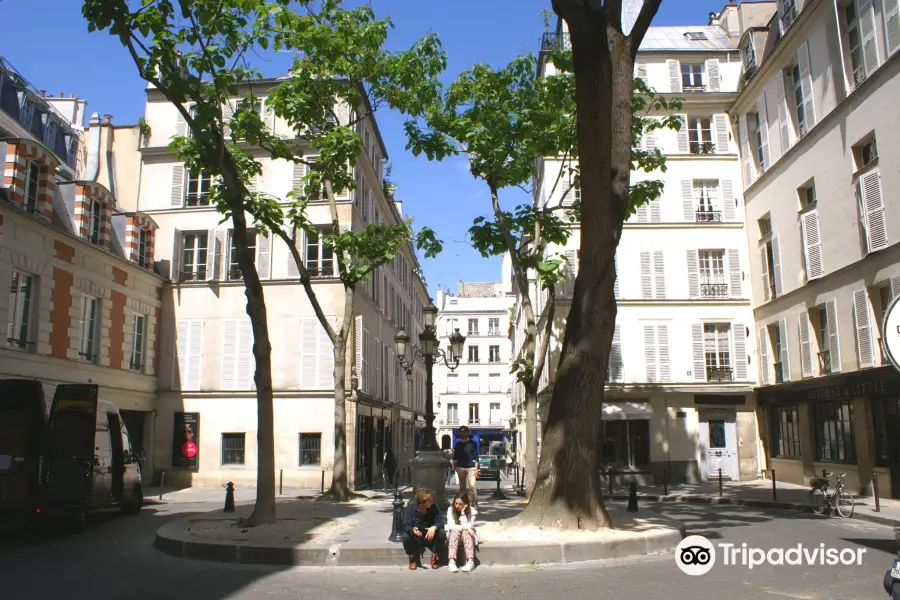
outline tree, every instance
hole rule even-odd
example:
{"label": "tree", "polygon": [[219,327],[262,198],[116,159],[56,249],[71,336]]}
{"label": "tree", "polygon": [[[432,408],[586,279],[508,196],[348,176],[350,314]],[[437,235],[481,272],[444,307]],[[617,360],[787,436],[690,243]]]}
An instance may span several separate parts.
{"label": "tree", "polygon": [[[340,232],[335,207],[335,190],[352,189],[355,183],[349,174],[363,146],[353,128],[354,119],[367,118],[365,95],[402,109],[413,110],[422,102],[417,93],[435,88],[418,84],[438,75],[446,61],[435,36],[424,37],[408,51],[391,54],[382,50],[390,22],[375,20],[369,8],[342,10],[338,0],[300,0],[295,11],[290,0],[144,0],[133,9],[126,0],[84,0],[83,11],[90,31],[105,30],[117,37],[132,57],[141,77],[152,84],[178,109],[191,135],[174,138],[169,148],[189,167],[205,168],[215,179],[210,195],[219,212],[233,223],[235,250],[244,285],[253,334],[258,413],[258,465],[256,506],[246,525],[272,523],[276,521],[273,395],[271,373],[271,351],[264,293],[247,240],[247,220],[284,240],[286,224],[294,238],[298,229],[312,227],[305,214],[305,198],[288,195],[286,213],[280,201],[248,190],[247,182],[262,171],[261,163],[236,141],[264,148],[273,159],[307,162],[297,141],[273,136],[252,108],[255,95],[251,92],[235,107],[231,102],[238,94],[238,85],[262,78],[248,63],[248,53],[274,48],[303,54],[295,60],[293,73],[271,92],[276,113],[290,122],[296,132],[317,144],[318,168],[307,175],[307,188],[324,185],[331,209],[332,231],[324,242],[334,247],[347,294],[341,330],[336,333],[322,316],[307,274],[300,277],[312,305],[335,345],[335,374],[344,363],[347,337],[347,313],[352,314],[352,285],[368,276],[372,266],[390,259],[399,245],[412,239],[409,223],[393,227],[368,226],[364,232]],[[344,370],[335,384],[335,473],[331,491],[340,499],[348,498],[344,413]],[[428,229],[417,236],[427,254],[439,251],[440,243]],[[357,111],[342,122],[329,123],[341,103]]]}

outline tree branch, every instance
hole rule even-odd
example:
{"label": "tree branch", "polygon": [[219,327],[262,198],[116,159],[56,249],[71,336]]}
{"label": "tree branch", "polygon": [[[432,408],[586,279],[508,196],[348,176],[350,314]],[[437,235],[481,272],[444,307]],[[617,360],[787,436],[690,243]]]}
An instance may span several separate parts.
{"label": "tree branch", "polygon": [[549,347],[550,334],[552,329],[553,321],[555,314],[555,291],[552,286],[547,288],[548,296],[546,308],[546,318],[541,335],[542,336],[540,345],[534,368],[535,378],[539,380],[539,376],[544,367]]}
{"label": "tree branch", "polygon": [[632,60],[635,58],[641,43],[647,31],[661,4],[662,0],[644,0],[642,7],[631,31],[628,36],[631,44],[631,54]]}

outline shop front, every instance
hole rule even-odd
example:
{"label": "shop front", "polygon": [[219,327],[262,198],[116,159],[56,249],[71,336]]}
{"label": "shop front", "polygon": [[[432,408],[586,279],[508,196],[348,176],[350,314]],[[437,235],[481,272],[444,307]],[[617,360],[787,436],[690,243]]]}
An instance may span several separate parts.
{"label": "shop front", "polygon": [[356,436],[356,487],[361,488],[381,484],[383,476],[382,468],[384,456],[387,448],[392,442],[392,409],[360,403],[357,407]]}

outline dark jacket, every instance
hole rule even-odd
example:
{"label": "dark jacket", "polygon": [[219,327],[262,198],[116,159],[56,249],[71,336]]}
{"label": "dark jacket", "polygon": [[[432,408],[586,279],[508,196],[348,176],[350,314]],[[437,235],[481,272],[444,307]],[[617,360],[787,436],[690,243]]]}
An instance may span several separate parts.
{"label": "dark jacket", "polygon": [[478,445],[471,437],[469,440],[458,442],[454,450],[454,460],[458,468],[474,468],[478,463]]}
{"label": "dark jacket", "polygon": [[439,531],[443,530],[446,523],[446,519],[443,512],[439,510],[435,502],[424,515],[419,513],[418,508],[418,504],[414,498],[405,509],[403,516],[403,533],[412,536],[412,529],[417,528],[423,531],[433,526],[437,527]]}

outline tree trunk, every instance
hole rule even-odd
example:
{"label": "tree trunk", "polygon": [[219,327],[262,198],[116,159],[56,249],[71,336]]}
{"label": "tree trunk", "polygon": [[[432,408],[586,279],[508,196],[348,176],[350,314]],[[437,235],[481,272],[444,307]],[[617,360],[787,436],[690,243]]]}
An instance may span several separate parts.
{"label": "tree trunk", "polygon": [[346,335],[338,334],[340,342],[334,345],[334,457],[332,481],[329,489],[323,497],[335,501],[344,502],[350,500],[351,494],[349,486],[347,452],[346,399]]}
{"label": "tree trunk", "polygon": [[570,28],[576,85],[577,127],[581,173],[582,207],[580,251],[581,258],[547,421],[543,430],[542,449],[533,495],[519,518],[521,524],[563,529],[595,529],[612,526],[603,502],[597,450],[603,392],[616,315],[614,255],[620,238],[627,200],[630,172],[633,66],[629,40],[613,28],[607,26],[600,11],[569,6],[560,11]]}
{"label": "tree trunk", "polygon": [[525,385],[525,430],[526,434],[525,447],[525,454],[526,458],[524,466],[525,481],[526,499],[532,496],[538,470],[537,447],[537,385]]}

